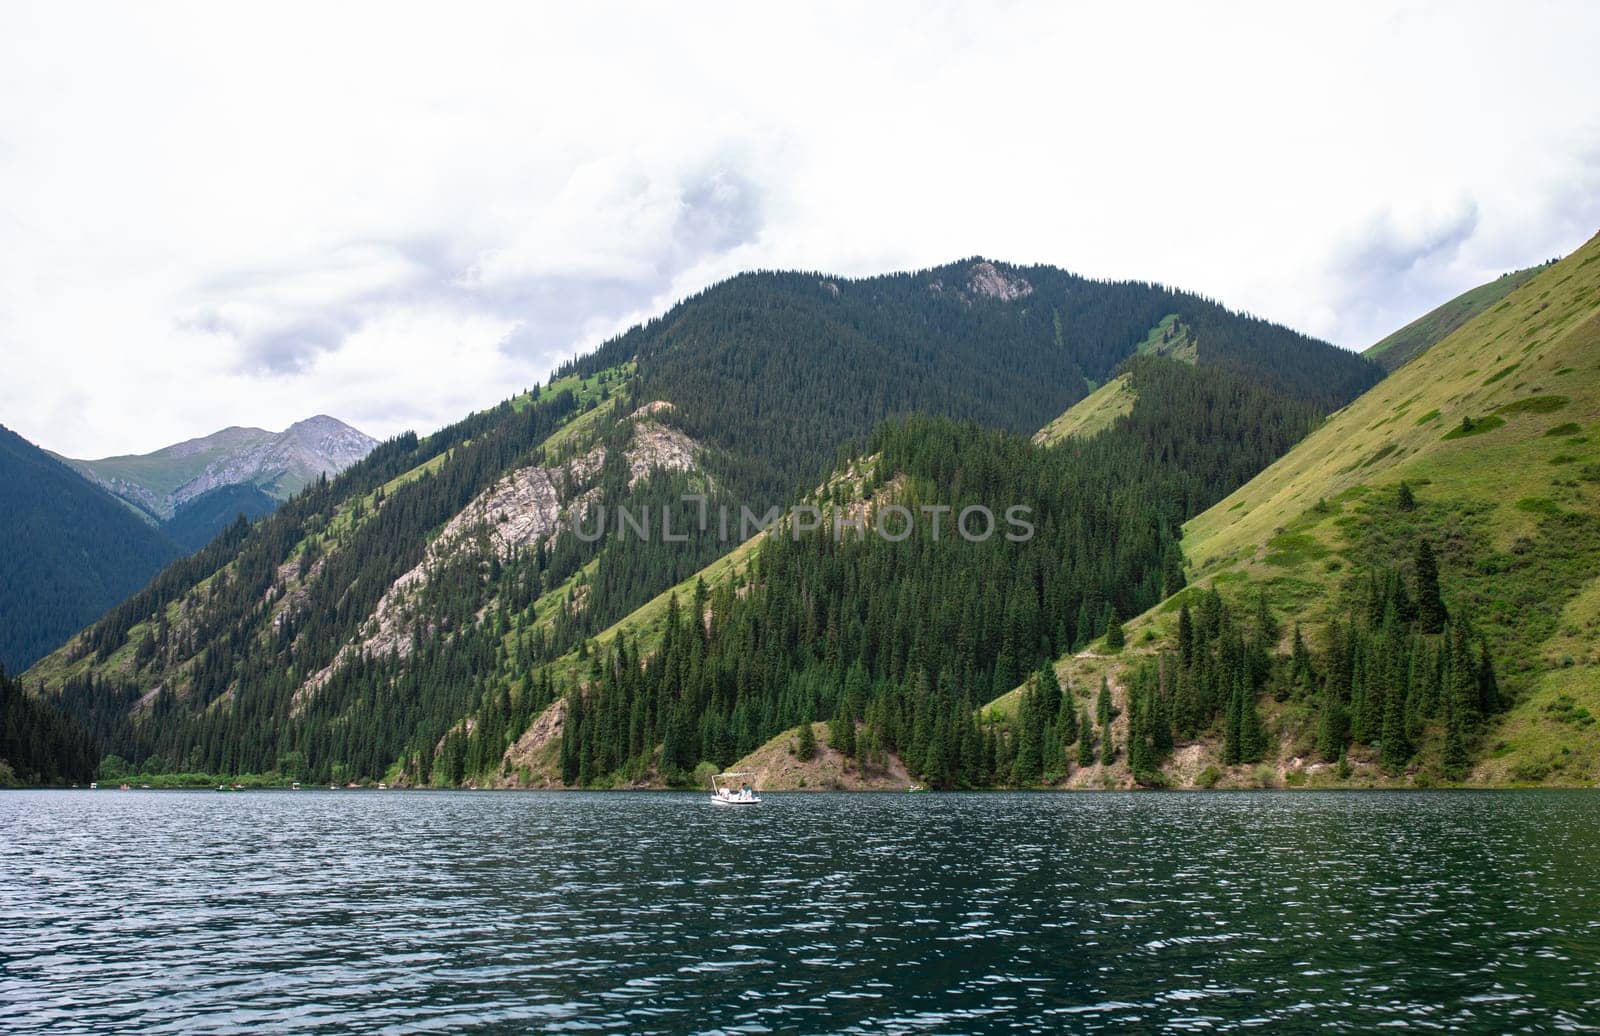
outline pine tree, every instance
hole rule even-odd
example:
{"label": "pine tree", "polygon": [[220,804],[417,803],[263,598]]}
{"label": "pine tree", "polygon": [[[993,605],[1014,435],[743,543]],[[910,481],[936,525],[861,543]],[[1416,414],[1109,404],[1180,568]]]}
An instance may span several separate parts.
{"label": "pine tree", "polygon": [[1186,576],[1184,571],[1182,550],[1175,544],[1171,544],[1165,553],[1162,565],[1161,595],[1163,599],[1169,598],[1183,589],[1186,584]]}
{"label": "pine tree", "polygon": [[1063,693],[1058,707],[1056,725],[1060,741],[1064,745],[1069,745],[1074,743],[1078,740],[1080,727],[1078,713],[1069,694]]}
{"label": "pine tree", "polygon": [[848,698],[841,693],[838,709],[829,725],[829,745],[846,758],[854,758],[857,750],[855,723],[854,717],[848,712]]}
{"label": "pine tree", "polygon": [[1253,693],[1246,689],[1242,693],[1242,699],[1240,717],[1240,761],[1244,763],[1254,763],[1264,759],[1267,741],[1265,733]]}
{"label": "pine tree", "polygon": [[1017,747],[1012,769],[1012,783],[1025,786],[1037,783],[1042,773],[1042,749],[1039,732],[1031,726],[1025,724],[1017,735]]}
{"label": "pine tree", "polygon": [[1335,698],[1330,693],[1321,710],[1318,723],[1317,748],[1323,758],[1330,761],[1343,756],[1348,735],[1348,716],[1343,703]]}
{"label": "pine tree", "polygon": [[1173,726],[1170,703],[1167,696],[1158,685],[1152,692],[1151,716],[1149,726],[1154,762],[1157,766],[1170,755],[1174,748]]}
{"label": "pine tree", "polygon": [[1407,482],[1401,481],[1398,486],[1397,497],[1398,509],[1405,512],[1413,511],[1416,506],[1416,500],[1412,489]]}
{"label": "pine tree", "polygon": [[1448,651],[1446,691],[1451,703],[1460,714],[1460,722],[1468,729],[1475,728],[1481,718],[1480,703],[1482,696],[1479,661],[1473,657],[1469,640],[1469,632],[1463,622],[1449,625],[1446,641]]}
{"label": "pine tree", "polygon": [[1111,605],[1108,610],[1106,623],[1105,642],[1108,651],[1115,652],[1122,650],[1125,645],[1125,633],[1115,605]]}
{"label": "pine tree", "polygon": [[560,765],[563,783],[569,786],[577,785],[579,779],[581,743],[580,739],[583,725],[583,698],[581,693],[574,691],[567,700],[567,710],[564,718],[560,754]]}
{"label": "pine tree", "polygon": [[1256,623],[1257,631],[1263,641],[1269,648],[1276,644],[1279,631],[1277,621],[1272,615],[1267,599],[1266,592],[1264,588],[1259,591],[1257,600]]}
{"label": "pine tree", "polygon": [[811,723],[808,719],[800,724],[794,753],[800,760],[810,760],[816,755],[817,745],[814,731]]}
{"label": "pine tree", "polygon": [[1449,618],[1441,597],[1437,565],[1434,552],[1428,540],[1422,538],[1419,542],[1416,560],[1417,619],[1422,633],[1435,634],[1442,632]]}
{"label": "pine tree", "polygon": [[1462,711],[1453,701],[1447,704],[1446,719],[1446,731],[1442,762],[1442,768],[1445,775],[1452,779],[1459,779],[1465,775],[1468,766],[1467,733]]}
{"label": "pine tree", "polygon": [[1405,721],[1403,709],[1403,694],[1397,686],[1389,684],[1384,699],[1380,760],[1384,770],[1392,775],[1400,773],[1410,759],[1411,751],[1405,732]]}
{"label": "pine tree", "polygon": [[1493,663],[1486,644],[1480,644],[1480,657],[1478,673],[1478,683],[1481,710],[1486,716],[1500,711],[1503,705]]}
{"label": "pine tree", "polygon": [[1087,767],[1093,765],[1095,761],[1094,728],[1089,716],[1087,706],[1081,709],[1079,721],[1079,734],[1077,756],[1077,762],[1080,767]]}
{"label": "pine tree", "polygon": [[1036,673],[1037,691],[1039,698],[1038,707],[1041,717],[1047,721],[1055,717],[1061,708],[1063,693],[1053,665],[1047,662]]}
{"label": "pine tree", "polygon": [[1194,664],[1195,639],[1192,616],[1186,600],[1181,606],[1179,615],[1178,632],[1179,660],[1180,666],[1186,669]]}
{"label": "pine tree", "polygon": [[1126,741],[1127,761],[1130,770],[1136,775],[1150,772],[1155,768],[1151,746],[1151,713],[1152,705],[1151,692],[1147,680],[1140,679],[1128,696],[1128,720]]}
{"label": "pine tree", "polygon": [[1243,691],[1236,683],[1229,697],[1224,733],[1223,758],[1224,765],[1237,765],[1243,761],[1242,729]]}

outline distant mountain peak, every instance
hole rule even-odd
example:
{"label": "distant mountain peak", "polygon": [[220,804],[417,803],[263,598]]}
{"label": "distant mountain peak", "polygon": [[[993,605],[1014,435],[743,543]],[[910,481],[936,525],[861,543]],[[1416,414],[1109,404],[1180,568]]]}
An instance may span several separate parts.
{"label": "distant mountain peak", "polygon": [[360,433],[347,423],[329,415],[323,414],[318,414],[293,423],[286,429],[284,433],[302,429],[325,430],[339,430]]}
{"label": "distant mountain peak", "polygon": [[252,427],[232,426],[146,454],[68,461],[76,470],[158,522],[168,520],[185,504],[209,492],[229,485],[251,485],[281,501],[322,475],[334,476],[366,456],[378,442],[334,416],[319,414],[294,423],[279,433]]}

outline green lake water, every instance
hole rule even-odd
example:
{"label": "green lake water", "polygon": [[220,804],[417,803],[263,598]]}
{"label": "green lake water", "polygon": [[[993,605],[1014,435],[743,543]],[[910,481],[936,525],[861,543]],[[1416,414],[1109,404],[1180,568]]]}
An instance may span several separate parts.
{"label": "green lake water", "polygon": [[1391,1025],[1452,1032],[1600,1028],[1600,792],[845,795],[771,794],[756,808],[713,807],[703,795],[366,792],[175,793],[99,791],[0,793],[0,1028],[8,1032],[207,1031],[1023,1032],[1374,1029]]}

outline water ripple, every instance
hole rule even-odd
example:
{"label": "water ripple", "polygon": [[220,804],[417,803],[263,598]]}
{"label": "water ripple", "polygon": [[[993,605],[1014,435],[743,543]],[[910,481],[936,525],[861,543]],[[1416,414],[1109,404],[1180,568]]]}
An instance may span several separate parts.
{"label": "water ripple", "polygon": [[36,792],[0,796],[0,1015],[8,1032],[256,1030],[429,1032],[465,1028],[556,1031],[881,1033],[1225,1028],[1370,1030],[1382,1026],[1484,1031],[1600,1028],[1600,796],[1589,793],[1090,795],[770,795],[759,810],[716,810],[699,795],[621,794]]}

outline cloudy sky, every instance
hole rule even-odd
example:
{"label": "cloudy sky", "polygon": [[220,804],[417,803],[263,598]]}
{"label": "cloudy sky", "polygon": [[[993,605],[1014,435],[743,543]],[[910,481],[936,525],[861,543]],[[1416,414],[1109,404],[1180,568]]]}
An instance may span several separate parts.
{"label": "cloudy sky", "polygon": [[1298,5],[966,4],[636,4],[95,4],[59,1],[0,5],[0,424],[74,457],[143,451],[234,423],[274,428],[325,411],[376,435],[435,428],[543,378],[554,364],[698,288],[746,268],[801,267],[853,275],[926,266],[973,254],[1176,284],[1357,349],[1475,282],[1572,250],[1600,228],[1600,9],[1592,4],[1329,4],[1308,15]]}

